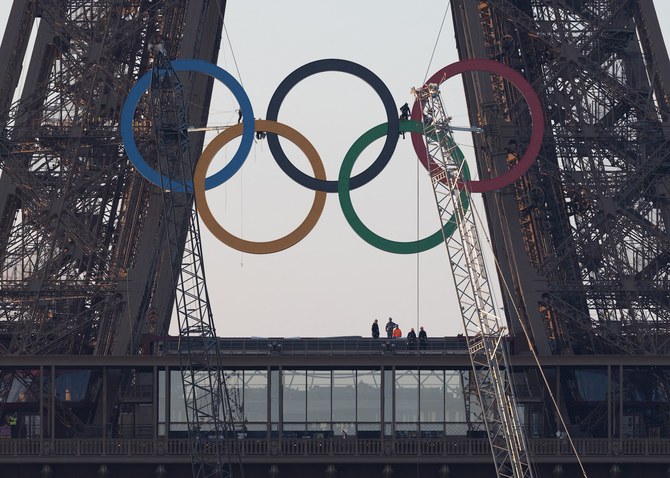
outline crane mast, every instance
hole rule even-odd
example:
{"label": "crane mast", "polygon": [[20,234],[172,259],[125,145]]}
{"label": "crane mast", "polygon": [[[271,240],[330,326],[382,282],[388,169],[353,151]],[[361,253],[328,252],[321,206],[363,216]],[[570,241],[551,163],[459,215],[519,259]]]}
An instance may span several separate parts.
{"label": "crane mast", "polygon": [[[219,344],[216,334],[206,283],[201,240],[192,180],[195,163],[190,153],[183,86],[165,54],[165,50],[160,43],[153,47],[154,59],[150,92],[158,171],[162,178],[164,231],[167,235],[168,252],[173,259],[173,279],[176,291],[176,309],[179,331],[179,354],[194,478],[232,478],[231,445],[228,441],[235,438],[232,407],[223,371]],[[190,217],[187,222],[178,220],[178,214],[186,210]],[[187,228],[178,226],[187,223]]]}
{"label": "crane mast", "polygon": [[475,218],[468,191],[461,190],[467,166],[462,155],[456,146],[437,83],[413,90],[416,98],[420,103],[424,126],[424,138],[429,160],[431,181],[443,230],[448,226],[455,227],[454,233],[444,238],[456,287],[472,368],[469,389],[475,391],[480,406],[478,422],[483,423],[486,429],[498,478],[533,478],[526,437],[520,421],[516,400],[511,382],[509,363],[505,343],[505,328],[496,314],[490,285],[478,236]]}

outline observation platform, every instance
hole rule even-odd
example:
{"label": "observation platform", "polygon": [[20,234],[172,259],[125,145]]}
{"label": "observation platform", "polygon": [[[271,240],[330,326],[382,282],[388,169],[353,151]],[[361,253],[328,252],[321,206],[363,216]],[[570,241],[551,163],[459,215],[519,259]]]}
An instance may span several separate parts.
{"label": "observation platform", "polygon": [[[424,348],[408,347],[405,339],[376,339],[356,337],[325,338],[220,338],[229,390],[243,413],[238,413],[232,452],[244,462],[246,478],[277,476],[334,477],[378,477],[399,476],[406,477],[490,477],[494,472],[484,429],[465,399],[470,363],[462,337],[430,338]],[[15,376],[4,412],[18,417],[16,427],[0,426],[0,477],[41,477],[46,469],[54,476],[186,477],[191,473],[186,420],[176,338],[146,338],[141,356],[0,356],[0,374]],[[564,416],[570,423],[570,433],[590,477],[609,477],[614,464],[627,475],[634,472],[651,478],[666,477],[670,444],[668,431],[670,400],[661,390],[670,371],[669,356],[554,356],[541,358],[542,370]],[[542,375],[530,355],[511,355],[513,377],[519,405],[539,477],[553,477],[559,465],[566,476],[581,476],[568,441],[556,436],[556,422]],[[202,431],[203,446],[212,437]]]}

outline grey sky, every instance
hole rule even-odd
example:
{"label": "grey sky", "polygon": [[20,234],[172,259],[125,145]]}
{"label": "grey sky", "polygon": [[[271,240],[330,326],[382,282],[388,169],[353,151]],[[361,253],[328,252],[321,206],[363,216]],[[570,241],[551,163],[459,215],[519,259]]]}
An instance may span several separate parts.
{"label": "grey sky", "polygon": [[[210,288],[213,292],[219,335],[268,335],[272,336],[369,335],[370,324],[375,317],[384,323],[391,315],[406,332],[420,322],[433,335],[454,334],[459,328],[448,261],[443,245],[420,255],[395,255],[377,250],[363,241],[349,227],[340,208],[337,196],[329,193],[322,218],[308,237],[292,248],[276,254],[260,256],[244,254],[210,240],[205,251]],[[290,73],[307,62],[328,57],[352,60],[373,71],[388,85],[397,105],[412,101],[409,88],[422,85],[446,7],[445,1],[422,2],[422,18],[404,2],[301,1],[281,2],[231,2],[226,10],[227,29],[243,84],[251,99],[256,118],[264,118],[268,103],[276,87]],[[320,73],[301,82],[289,94],[280,111],[279,120],[298,130],[313,143],[325,163],[328,179],[337,178],[342,158],[356,139],[367,130],[387,120],[377,93],[360,79],[341,73]],[[208,193],[209,201],[218,205],[216,216],[226,228],[251,240],[266,240],[284,235],[297,226],[312,204],[313,193],[290,180],[275,164],[264,141],[257,143],[243,170],[228,183]],[[408,241],[434,233],[440,226],[427,177],[419,168],[408,138],[400,144],[387,168],[371,183],[352,192],[353,204],[366,225],[379,234],[394,240]],[[457,59],[448,17],[430,73]],[[234,103],[225,91],[218,91],[209,124],[224,124],[234,118]],[[383,139],[370,146],[356,165],[355,173],[365,168],[380,150]],[[219,57],[219,65],[237,75],[228,43]],[[309,172],[306,160],[295,151],[290,156],[303,171]],[[464,104],[457,96],[449,103]]]}
{"label": "grey sky", "polygon": [[[346,223],[336,195],[329,193],[322,218],[308,237],[291,249],[273,255],[257,256],[237,252],[209,237],[205,251],[210,288],[219,335],[306,336],[335,335],[369,335],[369,325],[375,317],[384,323],[390,315],[405,331],[423,324],[431,336],[452,335],[461,328],[446,251],[442,245],[424,254],[403,256],[381,252],[361,240]],[[376,73],[388,86],[398,106],[407,101],[411,104],[410,87],[421,85],[427,74],[457,60],[451,15],[445,21],[434,58],[430,61],[447,3],[443,0],[422,1],[420,10],[400,1],[283,1],[259,0],[252,2],[228,1],[226,24],[230,42],[225,38],[218,64],[240,78],[253,103],[255,118],[263,118],[270,98],[278,84],[296,68],[316,59],[341,58],[357,62]],[[279,119],[304,134],[318,149],[330,179],[336,178],[341,160],[352,143],[366,130],[386,120],[377,94],[359,79],[340,73],[323,73],[304,80],[293,89],[282,106]],[[229,231],[251,240],[268,240],[288,233],[303,219],[311,204],[313,193],[292,182],[275,164],[264,141],[257,143],[241,171],[230,182],[208,193],[209,202],[217,205],[215,215]],[[366,225],[378,234],[396,240],[413,240],[436,231],[439,225],[428,177],[418,165],[408,140],[400,141],[392,161],[375,180],[352,193],[353,204]],[[456,125],[467,121],[459,79],[450,80],[441,90]],[[234,120],[234,103],[226,92],[218,88],[209,124],[221,125]],[[381,149],[381,139],[367,149],[354,172],[361,171]],[[656,1],[662,26],[670,16],[670,2]],[[311,171],[302,156],[296,151],[289,155],[304,172]],[[472,157],[472,150],[464,145],[466,156]],[[233,145],[222,158],[233,154]]]}

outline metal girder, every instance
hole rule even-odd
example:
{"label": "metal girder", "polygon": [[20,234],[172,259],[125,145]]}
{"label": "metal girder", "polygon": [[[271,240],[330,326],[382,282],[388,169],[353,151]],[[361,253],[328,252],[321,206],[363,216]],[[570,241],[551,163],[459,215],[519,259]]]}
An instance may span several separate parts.
{"label": "metal girder", "polygon": [[[486,195],[489,226],[504,280],[511,293],[504,299],[513,331],[520,333],[513,311],[517,309],[532,332],[537,351],[543,354],[602,353],[653,354],[670,352],[670,306],[666,297],[670,267],[670,147],[669,62],[651,0],[587,0],[573,3],[557,0],[489,0],[474,2],[455,0],[454,12],[461,57],[492,58],[512,66],[529,80],[542,100],[547,120],[542,152],[526,175],[510,187]],[[487,106],[509,111],[516,132],[522,137],[532,127],[526,115],[514,114],[511,107],[520,103],[514,88],[500,87],[502,80],[493,76],[475,75],[465,78],[471,118],[486,119]],[[485,139],[475,138],[478,166],[482,178],[508,169],[498,152],[503,151],[509,130],[492,129]]]}
{"label": "metal girder", "polygon": [[[167,334],[175,294],[170,277],[174,258],[165,254],[160,199],[157,188],[143,179],[129,162],[122,147],[119,131],[119,116],[127,92],[148,66],[147,43],[157,34],[162,35],[173,55],[213,61],[218,53],[225,0],[64,0],[15,0],[0,51],[1,104],[0,117],[0,302],[0,354],[72,354],[97,355],[138,353],[143,333]],[[210,77],[189,80],[188,101],[193,103],[191,125],[205,125],[212,86]],[[5,376],[0,384],[0,407],[13,378]],[[196,155],[201,150],[204,135],[192,135],[191,147]],[[137,115],[148,116],[148,102],[140,102]],[[23,63],[27,64],[22,90],[17,90]],[[36,31],[32,52],[26,55],[31,32]],[[138,131],[138,142],[147,129]]]}

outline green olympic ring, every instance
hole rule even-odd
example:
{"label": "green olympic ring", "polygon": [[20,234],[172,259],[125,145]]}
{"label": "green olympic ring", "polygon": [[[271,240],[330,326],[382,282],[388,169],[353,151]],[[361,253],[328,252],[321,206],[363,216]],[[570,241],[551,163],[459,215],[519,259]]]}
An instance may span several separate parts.
{"label": "green olympic ring", "polygon": [[[350,179],[354,164],[364,149],[374,141],[386,135],[388,130],[388,124],[384,123],[370,129],[357,139],[346,154],[341,166],[338,179],[338,196],[342,211],[352,229],[367,243],[383,251],[399,254],[410,254],[423,252],[432,248],[441,243],[455,232],[457,225],[454,213],[443,227],[433,234],[417,241],[403,242],[395,241],[381,237],[373,232],[360,220],[353,207],[350,194]],[[400,132],[413,132],[424,134],[422,122],[407,120],[400,120]],[[462,152],[454,143],[456,160],[463,165],[463,176],[465,180],[470,180],[470,172]],[[469,206],[469,196],[466,191],[461,190],[460,197],[466,211]]]}

